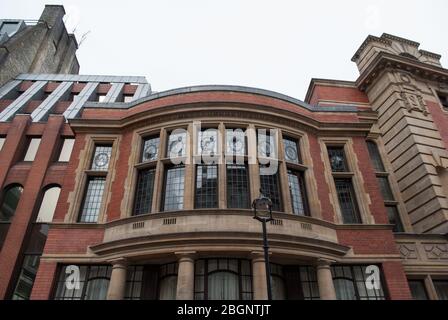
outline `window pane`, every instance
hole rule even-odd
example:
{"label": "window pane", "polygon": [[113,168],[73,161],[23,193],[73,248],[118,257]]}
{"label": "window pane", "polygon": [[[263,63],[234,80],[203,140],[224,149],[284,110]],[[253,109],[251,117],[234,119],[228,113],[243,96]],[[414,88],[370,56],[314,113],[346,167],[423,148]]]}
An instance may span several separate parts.
{"label": "window pane", "polygon": [[159,287],[159,300],[175,300],[176,298],[177,284],[177,276],[171,275],[173,276],[168,276],[160,280]]}
{"label": "window pane", "polygon": [[414,300],[428,300],[428,298],[423,280],[409,280],[408,283]]}
{"label": "window pane", "polygon": [[79,221],[82,222],[97,222],[98,217],[101,205],[105,182],[105,177],[92,177],[88,180],[86,193],[84,199],[81,213]]}
{"label": "window pane", "polygon": [[215,129],[209,129],[202,131],[198,132],[198,140],[197,151],[199,155],[213,156],[217,154],[218,149],[218,145],[217,130]]}
{"label": "window pane", "polygon": [[259,131],[257,136],[258,138],[257,142],[258,144],[258,155],[261,157],[272,158],[276,156],[276,152],[275,137],[270,135],[270,130],[265,130],[266,133],[264,134]]}
{"label": "window pane", "polygon": [[158,137],[151,137],[153,138],[148,138],[144,140],[142,156],[141,162],[145,162],[150,161],[157,160],[159,151],[160,138]]}
{"label": "window pane", "polygon": [[139,170],[138,177],[135,198],[134,215],[138,215],[152,212],[151,211],[152,202],[154,183],[155,173],[155,169],[148,169],[144,170]]}
{"label": "window pane", "polygon": [[99,96],[98,94],[98,98],[97,101],[100,102],[100,103],[105,101],[106,95],[104,95],[100,94]]}
{"label": "window pane", "polygon": [[229,155],[240,156],[244,156],[246,153],[246,144],[245,135],[244,131],[243,131],[239,129],[234,130],[232,129],[227,129],[226,132],[226,154]]}
{"label": "window pane", "polygon": [[218,207],[218,165],[198,165],[196,173],[196,183],[195,206],[197,208],[214,208]]}
{"label": "window pane", "polygon": [[165,180],[164,205],[163,210],[167,211],[172,210],[179,210],[183,209],[184,191],[184,172],[185,168],[182,166],[177,166],[171,168],[166,171]]}
{"label": "window pane", "polygon": [[227,173],[227,208],[250,208],[249,180],[248,174],[248,170],[247,165],[227,165],[226,169]]}
{"label": "window pane", "polygon": [[186,141],[187,135],[185,131],[176,131],[176,133],[174,133],[170,134],[168,141],[167,153],[167,157],[171,158],[182,157],[186,155]]}
{"label": "window pane", "polygon": [[91,170],[102,171],[107,171],[108,169],[112,150],[112,146],[108,145],[97,145],[96,147],[95,145],[95,150],[91,166]]}
{"label": "window pane", "polygon": [[436,289],[439,300],[448,300],[448,280],[438,280],[433,282]]}
{"label": "window pane", "polygon": [[284,138],[283,141],[284,146],[285,160],[291,162],[296,163],[300,163],[300,155],[298,145],[296,140],[288,138]]}
{"label": "window pane", "polygon": [[394,201],[394,199],[390,185],[387,177],[377,177],[381,192],[385,201]]}
{"label": "window pane", "polygon": [[7,222],[9,222],[13,216],[17,207],[21,195],[24,189],[20,186],[13,186],[15,187],[8,188],[4,194],[3,200],[2,204],[0,208],[0,221]]}
{"label": "window pane", "polygon": [[335,172],[347,172],[348,170],[346,163],[344,148],[342,147],[329,147],[327,148],[330,162],[332,171]]}
{"label": "window pane", "polygon": [[4,138],[0,138],[0,152],[2,150],[4,143],[6,139]]}
{"label": "window pane", "polygon": [[390,224],[394,225],[393,232],[404,232],[404,230],[398,211],[396,206],[387,206],[386,208],[388,216],[389,222]]}
{"label": "window pane", "polygon": [[68,162],[70,158],[73,148],[75,140],[76,139],[64,139],[63,145],[58,160],[60,162]]}
{"label": "window pane", "polygon": [[43,222],[52,222],[54,214],[60,193],[61,189],[58,187],[54,187],[45,191],[45,193],[41,204],[36,222],[42,223]]}
{"label": "window pane", "polygon": [[34,161],[36,155],[40,144],[41,140],[40,138],[32,138],[29,143],[27,151],[24,158],[24,161]]}
{"label": "window pane", "polygon": [[23,263],[17,283],[12,298],[14,300],[27,300],[30,298],[32,289],[39,265],[40,255],[25,255]]}
{"label": "window pane", "polygon": [[271,199],[272,203],[272,210],[275,211],[282,211],[281,198],[279,186],[278,171],[276,174],[272,175],[260,175],[260,185],[262,193],[267,197]]}
{"label": "window pane", "polygon": [[373,166],[376,172],[385,172],[385,170],[377,145],[372,141],[367,141],[367,144],[369,153],[372,163]]}
{"label": "window pane", "polygon": [[360,223],[361,221],[359,215],[358,206],[357,206],[351,179],[335,179],[335,184],[338,196],[339,203],[343,219],[343,223],[349,224],[352,223]]}
{"label": "window pane", "polygon": [[288,178],[290,191],[293,210],[294,214],[301,215],[307,215],[306,209],[305,200],[306,195],[304,186],[303,175],[299,173],[288,170]]}
{"label": "window pane", "polygon": [[234,273],[224,271],[221,271],[210,274],[208,278],[208,300],[239,300],[239,286],[238,275]]}

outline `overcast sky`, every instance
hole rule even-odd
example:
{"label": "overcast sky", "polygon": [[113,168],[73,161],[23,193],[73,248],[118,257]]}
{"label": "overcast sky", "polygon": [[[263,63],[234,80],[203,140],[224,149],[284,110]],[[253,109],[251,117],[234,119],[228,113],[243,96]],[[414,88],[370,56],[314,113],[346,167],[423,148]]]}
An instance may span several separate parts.
{"label": "overcast sky", "polygon": [[208,84],[225,84],[251,86],[280,92],[303,100],[311,78],[321,78],[355,80],[359,74],[351,58],[368,34],[379,36],[384,32],[404,37],[421,43],[421,48],[443,55],[442,64],[448,68],[448,26],[447,22],[448,0],[410,0],[376,1],[344,0],[336,1],[230,0],[220,1],[206,0],[114,1],[83,0],[75,1],[25,0],[0,0],[0,18],[38,19],[45,4],[64,4],[67,13],[65,20],[69,32],[75,31],[78,41],[88,32],[77,53],[82,74],[130,75],[145,75],[156,92],[184,86]]}

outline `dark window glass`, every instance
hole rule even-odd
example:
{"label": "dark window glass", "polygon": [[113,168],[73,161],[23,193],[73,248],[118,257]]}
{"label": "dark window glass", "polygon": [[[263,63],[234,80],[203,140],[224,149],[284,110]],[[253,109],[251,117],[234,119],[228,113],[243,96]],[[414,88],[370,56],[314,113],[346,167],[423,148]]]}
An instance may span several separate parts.
{"label": "dark window glass", "polygon": [[25,255],[24,259],[18,280],[12,298],[14,300],[27,300],[30,298],[32,289],[39,265],[40,255]]}
{"label": "dark window glass", "polygon": [[85,194],[81,212],[79,222],[97,222],[98,217],[101,205],[102,199],[105,183],[105,177],[89,177],[87,184],[86,194]]}
{"label": "dark window glass", "polygon": [[343,222],[347,224],[354,223],[360,223],[361,221],[358,208],[355,197],[352,183],[351,179],[335,179],[335,184],[342,216]]}
{"label": "dark window glass", "polygon": [[247,165],[227,165],[226,169],[227,173],[227,208],[250,208],[249,180],[248,171]]}
{"label": "dark window glass", "polygon": [[221,258],[217,259],[205,259],[197,260],[195,266],[195,300],[252,300],[252,274],[250,261],[246,260],[234,259]]}
{"label": "dark window glass", "polygon": [[100,171],[107,171],[108,169],[112,150],[112,146],[108,145],[96,145],[95,148],[93,159],[92,158],[91,170]]}
{"label": "dark window glass", "polygon": [[154,184],[155,173],[155,169],[145,169],[139,171],[138,176],[136,189],[134,211],[134,215],[146,214],[151,212],[152,201]]}
{"label": "dark window glass", "polygon": [[11,186],[13,187],[6,188],[4,193],[3,196],[2,203],[0,209],[0,221],[4,222],[8,222],[11,221],[16,209],[22,193],[24,189],[20,186]]}
{"label": "dark window glass", "polygon": [[399,213],[396,206],[386,206],[387,213],[389,222],[390,224],[394,225],[393,232],[404,232],[404,229],[400,218]]}
{"label": "dark window glass", "polygon": [[408,282],[411,292],[412,296],[414,300],[428,300],[427,291],[426,293],[425,285],[423,280],[409,280]]}
{"label": "dark window glass", "polygon": [[296,140],[289,138],[284,138],[283,141],[284,146],[285,160],[294,163],[301,163],[300,154],[298,144]]}
{"label": "dark window glass", "polygon": [[367,277],[371,276],[366,271],[366,266],[332,266],[332,273],[336,294],[338,300],[385,300],[385,295],[383,289],[381,273],[380,276],[380,284],[379,289],[371,288],[367,288]]}
{"label": "dark window glass", "polygon": [[143,283],[143,278],[144,266],[128,266],[127,271],[126,286],[124,300],[140,300],[142,291]]}
{"label": "dark window glass", "polygon": [[272,210],[275,211],[282,211],[281,198],[280,190],[279,188],[279,184],[278,171],[276,174],[272,175],[260,175],[260,185],[262,193],[267,197],[271,199],[272,203]]}
{"label": "dark window glass", "polygon": [[55,299],[58,300],[105,300],[107,296],[107,292],[111,273],[111,266],[93,266],[79,266],[80,275],[79,280],[79,287],[67,287],[66,283],[67,277],[74,273],[70,271],[66,272],[67,266],[63,266],[60,270],[59,277],[56,288]]}
{"label": "dark window glass", "polygon": [[348,172],[348,168],[346,162],[344,148],[342,147],[329,147],[327,148],[330,162],[332,171],[335,172]]}
{"label": "dark window glass", "polygon": [[151,137],[144,139],[141,161],[141,162],[145,162],[150,161],[157,160],[159,152],[160,137]]}
{"label": "dark window glass", "polygon": [[394,201],[394,199],[392,191],[387,177],[379,176],[381,177],[377,177],[381,192],[385,201]]}
{"label": "dark window glass", "polygon": [[185,170],[184,166],[176,166],[170,168],[166,170],[165,179],[165,185],[163,207],[163,211],[178,210],[183,209],[184,197],[184,186]]}
{"label": "dark window glass", "polygon": [[198,165],[196,172],[196,180],[195,203],[195,208],[214,208],[218,207],[218,165]]}
{"label": "dark window glass", "polygon": [[448,109],[448,94],[446,94],[438,93],[438,96],[442,105],[444,108]]}
{"label": "dark window glass", "polygon": [[377,145],[372,141],[367,141],[367,144],[370,157],[373,166],[376,172],[385,172],[385,170]]}
{"label": "dark window glass", "polygon": [[433,281],[434,285],[435,289],[436,289],[439,300],[448,300],[448,280],[435,280]]}
{"label": "dark window glass", "polygon": [[[316,269],[314,266],[305,266],[281,266],[283,275],[285,290],[285,299],[292,300],[319,300],[320,297],[317,280]],[[273,274],[279,275],[279,271],[273,268]],[[280,267],[278,265],[277,269]]]}
{"label": "dark window glass", "polygon": [[171,263],[160,266],[158,283],[159,281],[159,291],[158,296],[159,300],[175,300],[176,298],[177,285],[178,263]]}
{"label": "dark window glass", "polygon": [[238,129],[232,130],[234,129],[227,129],[226,132],[226,155],[243,156],[246,154],[246,140],[244,131]]}
{"label": "dark window glass", "polygon": [[299,215],[307,215],[307,205],[305,188],[303,176],[302,172],[296,172],[288,169],[288,178],[292,204],[294,214]]}

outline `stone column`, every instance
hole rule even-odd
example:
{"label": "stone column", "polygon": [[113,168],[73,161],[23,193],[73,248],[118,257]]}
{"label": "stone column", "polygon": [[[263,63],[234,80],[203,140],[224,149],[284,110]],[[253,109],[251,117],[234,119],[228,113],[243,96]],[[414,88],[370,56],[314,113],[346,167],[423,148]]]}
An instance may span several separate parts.
{"label": "stone column", "polygon": [[176,300],[194,300],[194,256],[196,252],[180,252],[174,253],[179,257],[178,264],[178,274],[177,287]]}
{"label": "stone column", "polygon": [[119,259],[112,262],[112,271],[107,296],[107,300],[120,300],[124,299],[126,283],[127,268],[127,264],[125,259]]}
{"label": "stone column", "polygon": [[317,263],[317,276],[318,284],[320,295],[321,300],[336,300],[336,294],[332,277],[330,265],[330,261],[321,259],[319,259]]}
{"label": "stone column", "polygon": [[266,272],[264,254],[262,251],[251,252],[252,260],[252,270],[253,276],[252,280],[253,284],[253,300],[267,300],[268,298],[267,289]]}

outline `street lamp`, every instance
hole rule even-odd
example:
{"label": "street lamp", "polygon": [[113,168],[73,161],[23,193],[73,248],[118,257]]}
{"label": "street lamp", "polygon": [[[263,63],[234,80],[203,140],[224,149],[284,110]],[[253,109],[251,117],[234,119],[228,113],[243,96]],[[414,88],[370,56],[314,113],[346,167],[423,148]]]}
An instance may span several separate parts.
{"label": "street lamp", "polygon": [[271,275],[269,257],[269,250],[267,238],[266,223],[273,220],[272,215],[272,201],[268,197],[264,196],[260,189],[260,196],[252,202],[252,207],[254,210],[254,218],[262,223],[263,237],[263,242],[265,265],[267,286],[268,300],[272,300]]}

